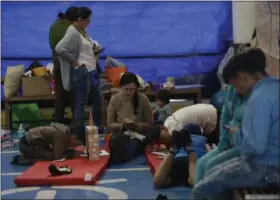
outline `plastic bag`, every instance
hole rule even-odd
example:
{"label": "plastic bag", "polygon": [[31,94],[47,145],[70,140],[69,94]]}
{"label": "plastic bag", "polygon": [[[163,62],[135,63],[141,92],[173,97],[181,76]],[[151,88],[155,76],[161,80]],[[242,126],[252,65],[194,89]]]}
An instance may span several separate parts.
{"label": "plastic bag", "polygon": [[225,67],[231,58],[234,56],[235,52],[234,47],[230,47],[224,57],[221,61],[218,67],[217,76],[219,80],[222,87],[223,89],[226,85],[226,84],[223,78],[223,71]]}
{"label": "plastic bag", "polygon": [[124,67],[125,65],[121,62],[117,60],[112,57],[107,57],[106,60],[105,64],[105,68],[108,67],[106,68],[115,67]]}

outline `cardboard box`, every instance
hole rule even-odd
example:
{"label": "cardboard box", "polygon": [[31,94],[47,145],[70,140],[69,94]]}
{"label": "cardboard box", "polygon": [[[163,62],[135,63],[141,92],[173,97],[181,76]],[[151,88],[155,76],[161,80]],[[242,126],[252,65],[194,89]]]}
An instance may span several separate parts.
{"label": "cardboard box", "polygon": [[51,95],[51,84],[52,76],[45,76],[43,77],[23,77],[22,80],[22,90],[23,96],[47,96]]}
{"label": "cardboard box", "polygon": [[279,55],[279,51],[280,31],[279,26],[280,12],[279,14],[280,7],[280,3],[276,2],[260,1],[261,2],[256,2],[256,24],[257,40],[259,44],[259,47],[268,55],[274,58],[279,60],[280,59]]}
{"label": "cardboard box", "polygon": [[99,160],[100,158],[99,139],[98,128],[95,126],[86,126],[86,144],[88,152],[89,159],[90,161]]}

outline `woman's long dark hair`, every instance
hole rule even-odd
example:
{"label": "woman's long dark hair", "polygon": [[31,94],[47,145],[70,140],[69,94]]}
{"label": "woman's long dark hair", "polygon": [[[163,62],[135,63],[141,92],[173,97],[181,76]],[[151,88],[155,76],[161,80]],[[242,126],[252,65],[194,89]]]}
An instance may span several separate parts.
{"label": "woman's long dark hair", "polygon": [[[122,86],[132,83],[134,83],[137,87],[138,88],[140,84],[139,83],[137,76],[133,73],[129,72],[125,72],[122,76],[120,80],[120,86]],[[138,92],[137,90],[136,90],[133,96],[132,100],[133,100],[134,113],[136,116],[137,112],[137,109],[139,105]]]}
{"label": "woman's long dark hair", "polygon": [[59,12],[61,13],[58,13],[57,17],[62,20],[62,19],[66,19],[72,22],[75,21],[79,12],[79,7],[71,6],[73,7],[69,7],[66,11],[65,13]]}

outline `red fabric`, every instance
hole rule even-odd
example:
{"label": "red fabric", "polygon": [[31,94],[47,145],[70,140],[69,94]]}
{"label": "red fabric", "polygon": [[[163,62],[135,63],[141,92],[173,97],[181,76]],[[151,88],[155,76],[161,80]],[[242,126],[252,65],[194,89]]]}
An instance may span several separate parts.
{"label": "red fabric", "polygon": [[[61,185],[59,186],[66,185],[91,185],[95,184],[100,177],[106,170],[109,162],[109,156],[101,156],[99,161],[89,161],[88,158],[78,158],[61,162],[44,161],[40,161],[35,164],[19,176],[16,177],[14,181],[17,186],[48,186]],[[50,164],[54,164],[57,166],[63,166],[67,165],[73,169],[71,174],[53,177],[49,174],[48,168]],[[91,173],[92,177],[91,181],[85,181],[84,178],[86,173]]]}
{"label": "red fabric", "polygon": [[104,138],[105,141],[105,145],[106,149],[110,149],[109,144],[109,142],[112,136],[112,133],[110,133],[106,134],[106,136]]}
{"label": "red fabric", "polygon": [[158,155],[152,154],[150,149],[151,148],[147,146],[145,150],[145,154],[146,160],[148,165],[151,169],[152,174],[154,174],[158,169],[162,161],[162,159],[157,158],[160,156]]}

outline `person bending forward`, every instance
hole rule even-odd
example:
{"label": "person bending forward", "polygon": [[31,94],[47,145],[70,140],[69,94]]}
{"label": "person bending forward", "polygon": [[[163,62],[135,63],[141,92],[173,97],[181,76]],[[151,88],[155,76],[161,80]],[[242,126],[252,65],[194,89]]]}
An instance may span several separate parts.
{"label": "person bending forward", "polygon": [[76,140],[75,133],[75,127],[70,128],[62,124],[54,124],[50,126],[44,126],[33,128],[26,132],[25,136],[22,137],[19,142],[19,151],[23,154],[20,160],[17,159],[13,161],[13,164],[20,164],[29,163],[31,164],[37,161],[44,160],[56,160],[64,158],[71,158],[78,157],[80,154],[70,148],[78,145],[78,141]]}

